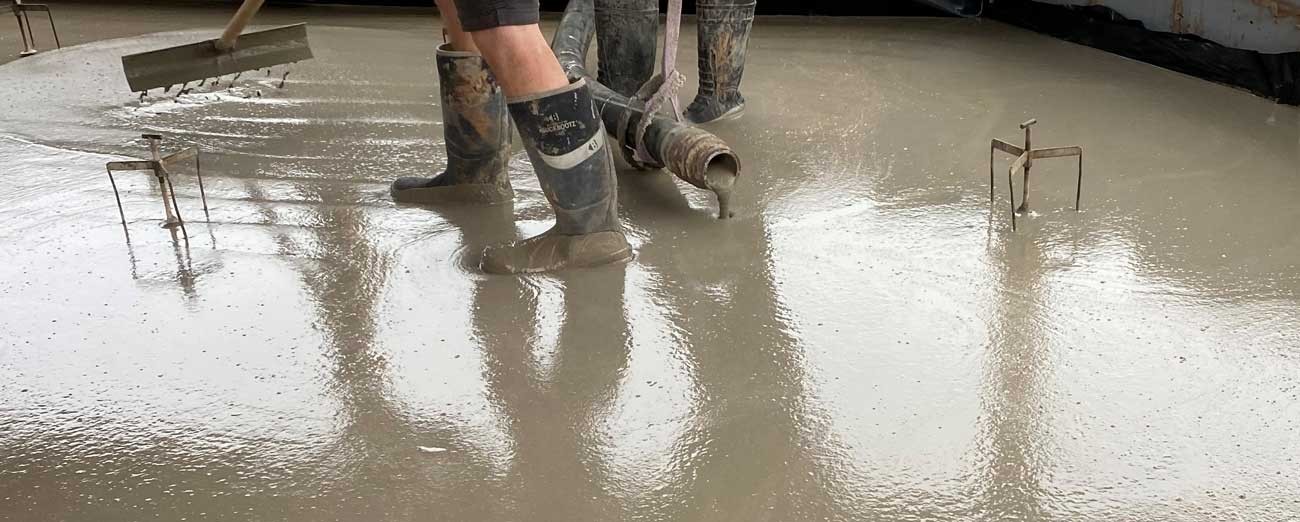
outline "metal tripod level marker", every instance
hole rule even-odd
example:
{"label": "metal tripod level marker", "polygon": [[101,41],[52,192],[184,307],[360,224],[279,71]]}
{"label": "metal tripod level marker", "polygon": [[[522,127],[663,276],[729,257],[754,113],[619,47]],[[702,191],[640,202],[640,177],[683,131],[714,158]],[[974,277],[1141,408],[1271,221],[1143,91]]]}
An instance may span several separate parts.
{"label": "metal tripod level marker", "polygon": [[61,45],[53,19],[52,14],[48,6],[41,4],[23,4],[21,0],[13,0],[9,5],[0,7],[0,9],[8,9],[14,13],[18,23],[23,50],[19,53],[21,57],[29,56],[37,53],[35,38],[28,15],[28,11],[42,11],[46,13],[57,48],[61,50]]}
{"label": "metal tripod level marker", "polygon": [[[1013,232],[1017,229],[1016,214],[1027,210],[1028,194],[1030,172],[1035,159],[1042,159],[1078,156],[1078,173],[1075,208],[1076,213],[1080,207],[1083,167],[1083,151],[1081,147],[1075,146],[1032,149],[1031,144],[1031,135],[1030,128],[1038,122],[1035,118],[1019,124],[1025,134],[1024,147],[1019,147],[995,138],[991,142],[989,178],[990,204],[994,204],[994,153],[999,150],[1017,157],[1008,170],[1008,185]],[[1017,170],[1023,171],[1022,201],[1018,209],[1015,203],[1013,179]]]}
{"label": "metal tripod level marker", "polygon": [[165,157],[161,156],[160,147],[162,138],[161,134],[143,134],[142,138],[148,140],[151,159],[143,161],[116,161],[107,163],[106,168],[114,193],[123,227],[126,228],[126,221],[117,186],[113,175],[114,171],[151,171],[155,176],[162,191],[162,201],[165,213],[165,220],[162,226],[166,228],[180,227],[185,238],[189,239],[179,208],[171,179],[169,167],[174,166],[193,158],[205,216],[209,213],[201,172],[198,147],[191,147]]}

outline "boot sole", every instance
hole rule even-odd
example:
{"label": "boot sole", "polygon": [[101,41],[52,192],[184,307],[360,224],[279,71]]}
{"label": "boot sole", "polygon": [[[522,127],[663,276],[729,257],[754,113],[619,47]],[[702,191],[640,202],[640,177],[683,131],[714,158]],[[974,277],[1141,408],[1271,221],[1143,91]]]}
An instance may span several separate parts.
{"label": "boot sole", "polygon": [[631,262],[635,256],[630,247],[619,252],[593,260],[588,260],[581,263],[575,263],[552,268],[540,269],[534,269],[512,270],[508,267],[495,267],[484,261],[480,261],[480,270],[488,274],[499,275],[510,275],[552,273],[574,270],[583,270],[625,264]]}
{"label": "boot sole", "polygon": [[[692,123],[697,125],[736,120],[743,116],[745,109],[745,105],[742,104],[723,113],[717,117],[709,120],[699,121],[691,120]],[[690,120],[689,117],[686,119]]]}
{"label": "boot sole", "polygon": [[590,269],[627,263],[636,257],[631,246],[625,243],[619,249],[604,255],[592,258],[584,258],[555,266],[548,266],[535,268],[528,266],[527,262],[512,266],[509,262],[497,264],[490,261],[486,252],[478,267],[487,274],[508,275],[551,273],[572,270]]}
{"label": "boot sole", "polygon": [[570,266],[574,268],[588,269],[619,264],[625,264],[630,262],[634,257],[633,250],[629,247],[603,258],[578,265]]}
{"label": "boot sole", "polygon": [[503,189],[493,184],[462,184],[444,186],[404,189],[400,190],[390,189],[390,194],[395,202],[416,204],[435,205],[459,204],[466,205],[491,205],[504,203],[513,200],[513,191],[509,189]]}

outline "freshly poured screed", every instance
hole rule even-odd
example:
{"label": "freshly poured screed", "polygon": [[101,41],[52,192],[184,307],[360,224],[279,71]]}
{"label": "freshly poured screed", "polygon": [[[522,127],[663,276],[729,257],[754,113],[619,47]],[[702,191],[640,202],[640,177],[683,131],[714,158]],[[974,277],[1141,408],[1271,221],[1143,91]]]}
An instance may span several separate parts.
{"label": "freshly poured screed", "polygon": [[[198,40],[196,31],[64,47],[0,67],[0,399],[0,521],[163,520],[467,520],[1289,520],[1295,514],[1299,311],[1299,112],[1237,91],[992,23],[964,20],[757,20],[746,66],[744,119],[709,126],[744,158],[744,180],[734,185],[735,219],[714,220],[714,196],[660,172],[621,172],[619,210],[638,256],[629,266],[540,277],[488,277],[473,269],[483,246],[537,234],[550,226],[550,213],[521,150],[510,157],[514,204],[433,211],[391,203],[386,184],[398,175],[432,175],[444,166],[433,54],[438,28],[413,13],[297,8],[263,12],[263,23],[311,22],[318,59],[297,68],[283,91],[265,88],[279,75],[141,106],[120,79],[119,55]],[[158,229],[157,190],[145,175],[122,182],[130,242],[124,236],[102,165],[140,152],[145,131],[164,134],[169,143],[201,145],[211,224],[190,221],[189,244]],[[1016,123],[1037,117],[1035,143],[1081,145],[1089,153],[1083,212],[1073,212],[1074,164],[1046,162],[1035,166],[1035,209],[1011,235],[1004,211],[989,217],[987,164],[990,139],[1016,140]],[[60,5],[60,23],[102,36],[222,24],[229,9],[159,5],[145,15],[114,10],[114,24],[96,23],[108,7]],[[199,193],[178,168],[180,207],[198,208]],[[690,45],[679,59],[693,77]]]}

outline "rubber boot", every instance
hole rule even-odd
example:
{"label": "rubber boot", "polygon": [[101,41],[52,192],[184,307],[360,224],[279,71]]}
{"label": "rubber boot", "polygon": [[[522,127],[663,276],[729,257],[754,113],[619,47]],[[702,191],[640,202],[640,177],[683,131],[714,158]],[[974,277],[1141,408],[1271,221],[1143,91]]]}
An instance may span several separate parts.
{"label": "rubber boot", "polygon": [[442,104],[444,140],[448,159],[445,171],[434,178],[406,177],[397,179],[391,186],[392,197],[399,202],[431,204],[493,204],[511,201],[513,194],[507,171],[511,136],[509,115],[503,93],[482,57],[476,54],[451,50],[448,43],[438,47],[436,58]]}
{"label": "rubber boot", "polygon": [[744,70],[747,47],[754,18],[755,0],[701,0],[696,4],[699,59],[699,88],[697,96],[684,112],[686,119],[697,124],[719,120],[737,118],[742,114],[745,101],[739,90]]}
{"label": "rubber boot", "polygon": [[632,96],[654,73],[657,50],[657,32],[659,24],[658,0],[595,0],[595,19],[598,49],[598,82],[625,96]]}
{"label": "rubber boot", "polygon": [[484,272],[506,274],[553,271],[573,268],[585,268],[629,261],[634,256],[622,230],[617,211],[617,185],[612,154],[606,143],[605,130],[592,102],[585,80],[579,80],[566,87],[510,101],[509,109],[521,135],[542,189],[555,214],[556,224],[543,234],[514,244],[490,247],[485,250],[481,266]]}

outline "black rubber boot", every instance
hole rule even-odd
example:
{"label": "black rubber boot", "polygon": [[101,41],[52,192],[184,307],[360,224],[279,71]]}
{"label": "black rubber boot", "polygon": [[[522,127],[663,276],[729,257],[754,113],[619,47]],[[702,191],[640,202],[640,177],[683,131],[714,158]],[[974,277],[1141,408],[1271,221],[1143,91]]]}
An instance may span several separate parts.
{"label": "black rubber boot", "polygon": [[510,101],[509,109],[521,135],[542,189],[556,216],[555,226],[539,236],[509,245],[489,247],[484,253],[482,268],[485,272],[506,274],[553,271],[562,269],[592,267],[629,261],[634,256],[622,230],[617,211],[617,187],[613,159],[601,120],[596,112],[585,80],[579,80],[566,87]]}
{"label": "black rubber boot", "polygon": [[598,50],[598,82],[625,96],[632,96],[653,75],[656,60],[657,34],[659,23],[658,0],[595,0],[595,18]]}
{"label": "black rubber boot", "polygon": [[695,123],[702,123],[739,117],[743,111],[745,101],[739,90],[744,70],[747,47],[754,18],[755,0],[701,0],[696,4],[699,59],[699,88],[697,96],[684,112],[686,119]]}
{"label": "black rubber boot", "polygon": [[492,204],[510,201],[513,195],[507,172],[511,136],[509,115],[504,96],[482,57],[476,54],[450,50],[450,44],[443,44],[438,48],[436,57],[442,104],[444,138],[448,160],[445,171],[434,178],[402,177],[392,183],[391,194],[395,201],[428,204],[461,203]]}

